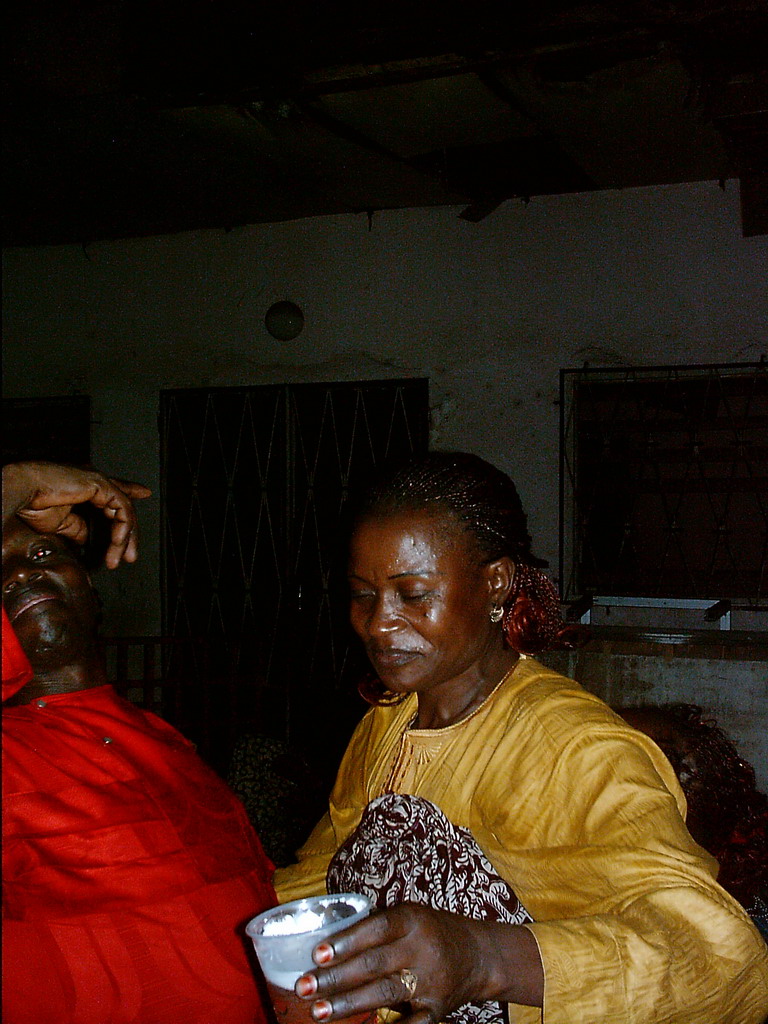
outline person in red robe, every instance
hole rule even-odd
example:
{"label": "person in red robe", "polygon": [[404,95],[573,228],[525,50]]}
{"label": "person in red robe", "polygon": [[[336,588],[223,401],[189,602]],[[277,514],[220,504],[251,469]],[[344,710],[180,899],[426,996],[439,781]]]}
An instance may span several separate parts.
{"label": "person in red robe", "polygon": [[[108,565],[136,558],[134,498],[143,494],[96,474],[96,490],[89,496],[81,471],[35,464],[33,468],[15,467],[4,485],[3,598],[3,1020],[13,1024],[266,1024],[270,1012],[246,944],[244,926],[252,916],[275,904],[271,865],[239,801],[182,736],[161,719],[122,700],[105,681],[105,667],[97,639],[98,603],[88,574],[69,538],[83,540],[83,526],[76,516],[76,503],[90,500],[114,519]],[[49,488],[29,485],[36,472],[53,483]],[[62,473],[73,486],[62,492]]]}

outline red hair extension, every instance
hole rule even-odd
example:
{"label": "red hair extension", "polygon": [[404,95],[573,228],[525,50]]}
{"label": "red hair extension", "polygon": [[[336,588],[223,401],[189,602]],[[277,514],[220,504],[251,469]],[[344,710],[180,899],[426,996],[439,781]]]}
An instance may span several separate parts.
{"label": "red hair extension", "polygon": [[512,589],[505,604],[503,623],[504,637],[509,647],[521,653],[534,654],[550,648],[574,648],[584,643],[588,637],[588,632],[579,626],[566,625],[561,616],[559,597],[554,585],[541,569],[526,564],[516,564]]}

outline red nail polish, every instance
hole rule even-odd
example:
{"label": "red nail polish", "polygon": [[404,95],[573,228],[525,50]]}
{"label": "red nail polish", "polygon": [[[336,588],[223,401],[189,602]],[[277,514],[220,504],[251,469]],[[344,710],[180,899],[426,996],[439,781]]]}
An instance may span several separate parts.
{"label": "red nail polish", "polygon": [[328,943],[323,942],[319,944],[315,949],[314,954],[314,960],[319,965],[326,964],[333,959],[334,954],[332,946]]}
{"label": "red nail polish", "polygon": [[323,1021],[329,1018],[332,1012],[332,1007],[330,1002],[326,1000],[321,1000],[313,1004],[312,1009],[313,1018],[318,1021]]}
{"label": "red nail polish", "polygon": [[297,981],[295,987],[296,994],[301,997],[307,997],[313,995],[317,990],[317,980],[314,975],[310,974],[300,977]]}

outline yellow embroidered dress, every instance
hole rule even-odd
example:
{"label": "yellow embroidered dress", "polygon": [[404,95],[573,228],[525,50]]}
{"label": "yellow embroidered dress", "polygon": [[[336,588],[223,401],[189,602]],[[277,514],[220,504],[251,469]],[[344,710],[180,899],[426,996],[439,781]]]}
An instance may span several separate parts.
{"label": "yellow embroidered dress", "polygon": [[499,875],[507,881],[535,921],[529,926],[539,945],[545,972],[544,1010],[510,1005],[510,1024],[762,1024],[768,1014],[768,948],[743,909],[714,882],[717,863],[691,839],[683,823],[685,800],[669,763],[650,739],[630,728],[595,696],[531,659],[522,659],[479,708],[464,720],[441,730],[411,730],[418,703],[415,694],[398,706],[371,709],[356,729],[341,766],[328,811],[299,852],[299,863],[276,872],[276,888],[281,902],[325,890],[326,871],[335,852],[356,828],[368,803],[386,792],[405,793],[431,800],[455,825],[468,830]]}

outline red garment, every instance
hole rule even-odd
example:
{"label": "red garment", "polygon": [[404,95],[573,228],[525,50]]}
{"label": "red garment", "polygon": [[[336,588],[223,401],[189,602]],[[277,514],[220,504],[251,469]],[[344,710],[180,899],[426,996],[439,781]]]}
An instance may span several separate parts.
{"label": "red garment", "polygon": [[276,903],[269,863],[238,799],[168,723],[119,699],[110,686],[102,686],[3,710],[3,1018],[6,1024],[249,1024],[266,1022],[242,928],[253,915]]}
{"label": "red garment", "polygon": [[25,685],[34,676],[30,663],[17,638],[4,607],[2,607],[2,702],[6,701]]}

